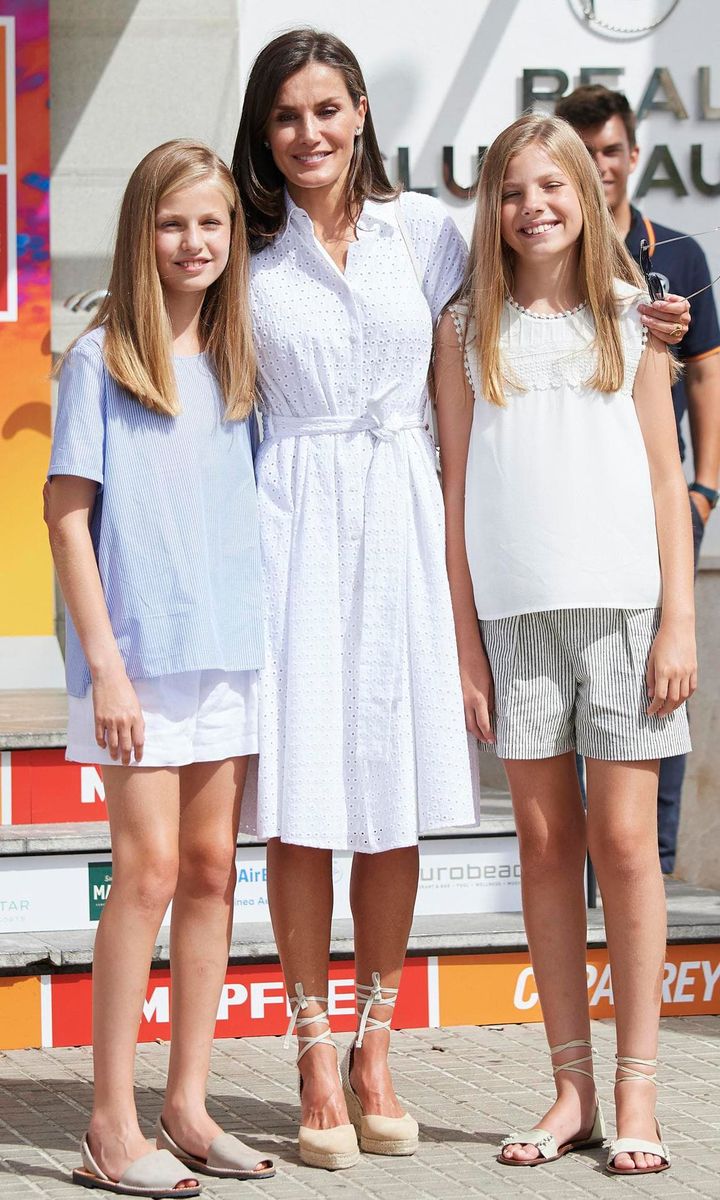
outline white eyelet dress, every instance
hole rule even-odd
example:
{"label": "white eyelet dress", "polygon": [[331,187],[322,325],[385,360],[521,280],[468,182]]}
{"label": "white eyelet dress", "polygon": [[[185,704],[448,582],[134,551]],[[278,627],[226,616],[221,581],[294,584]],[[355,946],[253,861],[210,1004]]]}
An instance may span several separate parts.
{"label": "white eyelet dress", "polygon": [[426,381],[434,322],[461,282],[466,247],[452,222],[433,199],[409,193],[401,201],[405,226],[424,276],[422,292],[392,204],[366,203],[343,275],[316,240],[309,217],[288,198],[287,228],[251,261],[251,291],[264,435],[256,460],[267,623],[266,667],[259,679],[259,765],[257,785],[246,788],[242,821],[245,832],[307,846],[377,852],[415,844],[420,832],[474,822],[477,811],[477,744],[466,735],[444,549],[444,520],[432,441],[425,424]]}

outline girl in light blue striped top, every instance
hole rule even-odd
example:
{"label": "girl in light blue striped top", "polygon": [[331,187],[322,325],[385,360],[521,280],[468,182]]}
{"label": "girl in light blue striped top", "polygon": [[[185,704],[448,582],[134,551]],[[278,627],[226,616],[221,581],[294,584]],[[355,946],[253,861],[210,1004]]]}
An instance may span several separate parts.
{"label": "girl in light blue striped top", "polygon": [[[149,153],[132,174],[122,204],[109,293],[88,331],[72,345],[62,362],[57,419],[46,491],[46,513],[53,555],[68,611],[66,660],[69,713],[67,758],[102,763],[113,850],[113,887],[98,927],[93,970],[95,1104],[74,1182],[133,1195],[198,1195],[197,1172],[248,1179],[274,1174],[272,1163],[220,1129],[206,1112],[205,1096],[212,1037],[227,962],[239,810],[249,754],[257,752],[256,672],[263,655],[259,541],[250,434],[255,374],[247,301],[247,266],[242,211],[232,175],[215,154],[199,143],[175,140]],[[167,1092],[156,1132],[158,1151],[149,1145],[140,1129],[133,1094],[134,1053],[156,935],[171,898],[172,1041]]]}

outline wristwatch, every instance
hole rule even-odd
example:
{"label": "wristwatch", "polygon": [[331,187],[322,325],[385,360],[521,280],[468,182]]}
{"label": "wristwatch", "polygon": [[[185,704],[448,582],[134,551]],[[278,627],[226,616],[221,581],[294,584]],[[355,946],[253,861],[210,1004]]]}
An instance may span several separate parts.
{"label": "wristwatch", "polygon": [[720,492],[694,481],[688,487],[689,492],[695,492],[704,497],[710,505],[711,509],[714,509],[720,498]]}

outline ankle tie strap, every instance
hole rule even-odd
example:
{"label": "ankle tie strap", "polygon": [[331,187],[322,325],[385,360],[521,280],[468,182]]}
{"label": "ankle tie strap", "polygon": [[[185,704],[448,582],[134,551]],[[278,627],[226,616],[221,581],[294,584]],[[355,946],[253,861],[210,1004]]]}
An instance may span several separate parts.
{"label": "ankle tie strap", "polygon": [[594,1080],[593,1073],[582,1068],[579,1064],[588,1062],[592,1063],[594,1052],[591,1042],[583,1039],[579,1039],[549,1048],[551,1055],[570,1049],[583,1047],[589,1049],[590,1053],[561,1064],[552,1064],[554,1078],[561,1070],[579,1074]]}
{"label": "ankle tie strap", "polygon": [[648,1082],[656,1086],[656,1070],[647,1073],[636,1069],[635,1066],[657,1067],[657,1060],[648,1060],[627,1056],[620,1056],[616,1054],[617,1069],[625,1073],[615,1083],[638,1081]]}
{"label": "ankle tie strap", "polygon": [[370,1015],[370,1009],[375,1005],[381,1005],[393,1009],[396,1003],[399,989],[395,988],[381,987],[379,972],[372,972],[372,985],[356,984],[356,1012],[361,1017],[355,1044],[355,1048],[361,1048],[365,1034],[371,1032],[383,1029],[390,1029],[392,1018],[392,1011],[389,1018],[385,1020],[380,1020]]}
{"label": "ankle tie strap", "polygon": [[284,1039],[283,1045],[285,1049],[289,1048],[291,1035],[295,1030],[300,1049],[297,1058],[297,1063],[315,1045],[321,1043],[328,1043],[333,1044],[331,1030],[329,1024],[318,1036],[303,1036],[298,1032],[309,1025],[322,1022],[328,1022],[328,1013],[327,1009],[306,1017],[300,1017],[300,1012],[306,1010],[310,1001],[322,1004],[327,1004],[328,996],[305,996],[302,983],[295,983],[296,996],[291,1001],[291,1016]]}

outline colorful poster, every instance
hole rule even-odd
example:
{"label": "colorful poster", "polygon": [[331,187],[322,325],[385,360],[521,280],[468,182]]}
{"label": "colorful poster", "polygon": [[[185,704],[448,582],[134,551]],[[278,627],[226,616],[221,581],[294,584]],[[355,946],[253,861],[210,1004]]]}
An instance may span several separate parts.
{"label": "colorful poster", "polygon": [[0,380],[0,512],[0,571],[12,584],[0,589],[0,638],[53,634],[53,589],[51,564],[41,512],[41,491],[49,453],[50,419],[50,344],[48,6],[47,0],[0,0]]}

